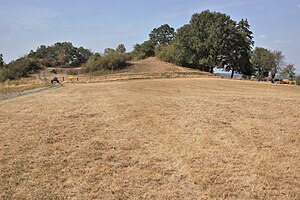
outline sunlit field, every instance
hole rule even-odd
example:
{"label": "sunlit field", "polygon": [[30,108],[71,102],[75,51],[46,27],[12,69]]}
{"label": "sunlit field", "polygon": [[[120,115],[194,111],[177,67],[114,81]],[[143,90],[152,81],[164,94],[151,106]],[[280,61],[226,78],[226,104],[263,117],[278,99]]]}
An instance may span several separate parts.
{"label": "sunlit field", "polygon": [[275,85],[266,83],[208,78],[198,78],[182,79],[138,80],[88,84],[66,84],[62,87],[21,96],[0,101],[0,199],[186,199],[214,199],[219,198],[242,199],[300,199],[300,193],[300,131],[300,88],[295,86]]}

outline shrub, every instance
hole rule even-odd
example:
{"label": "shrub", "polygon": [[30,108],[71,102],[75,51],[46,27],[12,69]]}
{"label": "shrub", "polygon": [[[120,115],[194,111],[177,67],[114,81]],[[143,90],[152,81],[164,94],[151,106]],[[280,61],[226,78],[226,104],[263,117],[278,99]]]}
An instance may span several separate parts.
{"label": "shrub", "polygon": [[124,68],[126,66],[127,56],[125,55],[123,55],[115,51],[113,51],[104,56],[100,56],[99,54],[95,54],[89,58],[89,59],[82,69],[82,72],[85,73],[97,71],[116,70]]}
{"label": "shrub", "polygon": [[134,45],[134,49],[131,55],[133,59],[140,60],[140,59],[144,59],[148,57],[154,56],[155,54],[155,49],[154,44],[150,41],[146,41],[141,44],[138,44]]}
{"label": "shrub", "polygon": [[24,57],[24,58],[17,59],[16,61],[13,61],[4,67],[3,66],[0,70],[0,82],[2,82],[8,80],[13,80],[18,79],[22,77],[26,77],[36,72],[41,68],[37,61],[33,59]]}

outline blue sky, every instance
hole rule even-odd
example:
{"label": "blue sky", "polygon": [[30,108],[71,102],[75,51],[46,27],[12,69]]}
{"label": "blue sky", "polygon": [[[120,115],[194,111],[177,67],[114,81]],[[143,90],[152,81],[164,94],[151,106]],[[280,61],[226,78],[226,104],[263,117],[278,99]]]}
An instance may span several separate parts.
{"label": "blue sky", "polygon": [[133,45],[148,39],[148,34],[154,28],[166,23],[177,29],[187,23],[188,23],[193,13],[198,13],[207,9],[222,12],[227,14],[237,21],[243,18],[247,18],[254,33],[255,46],[265,47],[274,50],[280,50],[284,52],[286,62],[295,64],[299,74],[300,70],[300,0],[223,0],[112,0],[35,0],[0,0],[0,51],[4,56],[4,60],[8,62],[26,54],[31,50],[34,50],[42,44],[49,45],[59,41],[67,41],[71,42],[76,46],[82,46],[90,49],[95,52],[102,52],[106,47],[115,48],[118,44],[123,43],[129,51],[132,50]]}

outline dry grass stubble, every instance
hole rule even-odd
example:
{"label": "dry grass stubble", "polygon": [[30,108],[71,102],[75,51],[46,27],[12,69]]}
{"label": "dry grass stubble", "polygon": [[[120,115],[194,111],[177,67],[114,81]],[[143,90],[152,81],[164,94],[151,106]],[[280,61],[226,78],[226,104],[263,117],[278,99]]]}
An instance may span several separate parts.
{"label": "dry grass stubble", "polygon": [[300,150],[299,146],[300,140],[299,132],[300,128],[300,91],[299,87],[281,86],[252,82],[202,78],[204,79],[183,79],[149,80],[77,85],[70,85],[51,91],[34,94],[0,102],[0,199],[38,199],[42,198],[57,199],[69,198],[80,199],[202,199],[221,199],[225,198],[240,199],[300,199],[300,192]]}

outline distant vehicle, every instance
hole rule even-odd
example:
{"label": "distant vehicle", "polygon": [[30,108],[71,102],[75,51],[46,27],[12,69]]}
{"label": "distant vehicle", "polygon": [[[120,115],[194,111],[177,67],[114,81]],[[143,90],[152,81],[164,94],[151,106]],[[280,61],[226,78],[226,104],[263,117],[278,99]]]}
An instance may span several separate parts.
{"label": "distant vehicle", "polygon": [[59,81],[57,77],[55,76],[53,77],[51,77],[51,84],[53,84],[55,82],[59,83]]}

